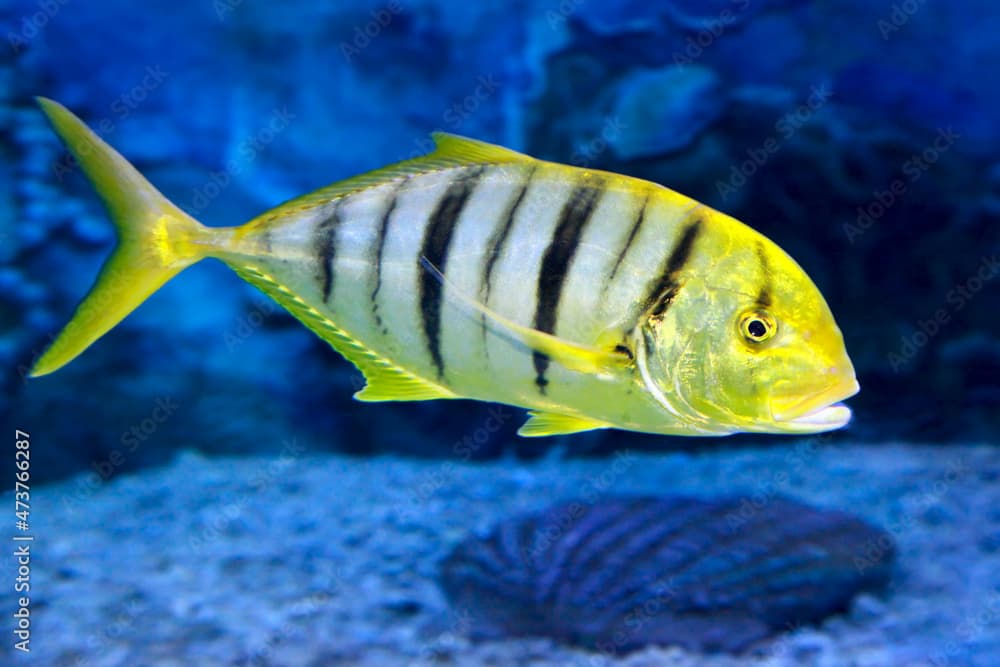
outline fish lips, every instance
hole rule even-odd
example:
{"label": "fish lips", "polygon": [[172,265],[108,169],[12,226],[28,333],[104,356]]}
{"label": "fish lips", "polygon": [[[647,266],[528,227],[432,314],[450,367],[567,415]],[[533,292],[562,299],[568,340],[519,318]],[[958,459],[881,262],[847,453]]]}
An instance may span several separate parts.
{"label": "fish lips", "polygon": [[851,419],[852,409],[839,402],[858,393],[860,386],[854,377],[847,381],[828,387],[803,400],[779,410],[775,410],[772,404],[772,418],[782,430],[801,433],[813,433],[837,429],[847,425]]}

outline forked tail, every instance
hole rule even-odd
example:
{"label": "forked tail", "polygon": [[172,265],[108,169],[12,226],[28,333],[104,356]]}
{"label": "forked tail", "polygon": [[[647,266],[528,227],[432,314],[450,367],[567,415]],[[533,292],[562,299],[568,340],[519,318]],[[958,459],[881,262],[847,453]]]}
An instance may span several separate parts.
{"label": "forked tail", "polygon": [[118,153],[94,133],[78,118],[63,106],[49,99],[37,98],[42,109],[103,200],[117,232],[118,244],[104,265],[95,283],[78,307],[73,317],[47,350],[35,363],[30,373],[32,377],[48,374],[68,363],[123,319],[154,292],[183,269],[208,256],[216,254],[231,234],[230,229],[212,229],[203,226],[171,203]]}

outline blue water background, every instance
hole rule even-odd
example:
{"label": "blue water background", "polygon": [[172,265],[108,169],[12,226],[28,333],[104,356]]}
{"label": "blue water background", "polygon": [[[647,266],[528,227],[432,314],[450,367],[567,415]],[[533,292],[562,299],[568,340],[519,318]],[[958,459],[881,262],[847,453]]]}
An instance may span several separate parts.
{"label": "blue water background", "polygon": [[[429,132],[442,129],[502,144],[548,159],[628,173],[661,182],[748,222],[787,249],[815,279],[839,320],[861,381],[854,424],[838,439],[996,440],[1000,416],[1000,290],[995,259],[1000,247],[1000,10],[989,2],[752,1],[596,2],[579,0],[326,2],[17,0],[0,5],[0,261],[0,360],[6,369],[0,410],[39,439],[37,474],[47,480],[114,461],[114,472],[165,461],[185,447],[212,453],[271,452],[296,436],[317,449],[441,456],[541,455],[555,446],[594,456],[625,446],[656,449],[738,446],[747,439],[696,442],[607,431],[565,440],[524,442],[513,437],[520,411],[477,404],[360,405],[349,399],[361,377],[321,341],[217,262],[205,262],[184,272],[70,366],[50,377],[27,381],[23,374],[82,297],[113,244],[112,230],[96,198],[49,130],[31,96],[52,96],[79,114],[178,204],[209,225],[235,225],[299,193],[430,149]],[[504,414],[501,426],[471,448],[462,442],[494,410]]]}

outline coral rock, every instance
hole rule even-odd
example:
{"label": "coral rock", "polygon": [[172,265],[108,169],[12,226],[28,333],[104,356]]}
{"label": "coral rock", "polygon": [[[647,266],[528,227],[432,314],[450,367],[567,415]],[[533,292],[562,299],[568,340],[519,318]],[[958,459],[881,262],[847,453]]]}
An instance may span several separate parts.
{"label": "coral rock", "polygon": [[441,584],[454,606],[472,615],[472,635],[481,638],[539,635],[609,653],[623,653],[650,644],[677,644],[693,650],[739,652],[764,637],[844,611],[857,592],[885,585],[895,550],[889,535],[847,514],[816,509],[779,497],[758,501],[747,498],[705,500],[686,497],[609,498],[594,504],[571,502],[501,523],[485,537],[472,537],[458,545],[442,564]]}

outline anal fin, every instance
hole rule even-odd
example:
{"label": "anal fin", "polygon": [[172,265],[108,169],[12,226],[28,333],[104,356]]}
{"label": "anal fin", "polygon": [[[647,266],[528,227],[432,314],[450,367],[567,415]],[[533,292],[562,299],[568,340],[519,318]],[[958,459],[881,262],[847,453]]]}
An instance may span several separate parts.
{"label": "anal fin", "polygon": [[257,287],[287,310],[355,366],[365,377],[367,385],[353,395],[356,400],[368,402],[395,401],[419,401],[459,397],[445,388],[414,375],[385,359],[363,345],[321,313],[302,300],[270,276],[256,268],[231,265],[240,277]]}
{"label": "anal fin", "polygon": [[597,429],[608,428],[613,425],[602,422],[563,414],[535,411],[530,411],[528,421],[517,431],[518,435],[525,437],[538,437],[577,433]]}
{"label": "anal fin", "polygon": [[352,360],[364,375],[367,383],[365,387],[353,395],[356,400],[367,402],[398,401],[421,401],[456,397],[453,393],[406,372],[379,358],[363,366]]}

